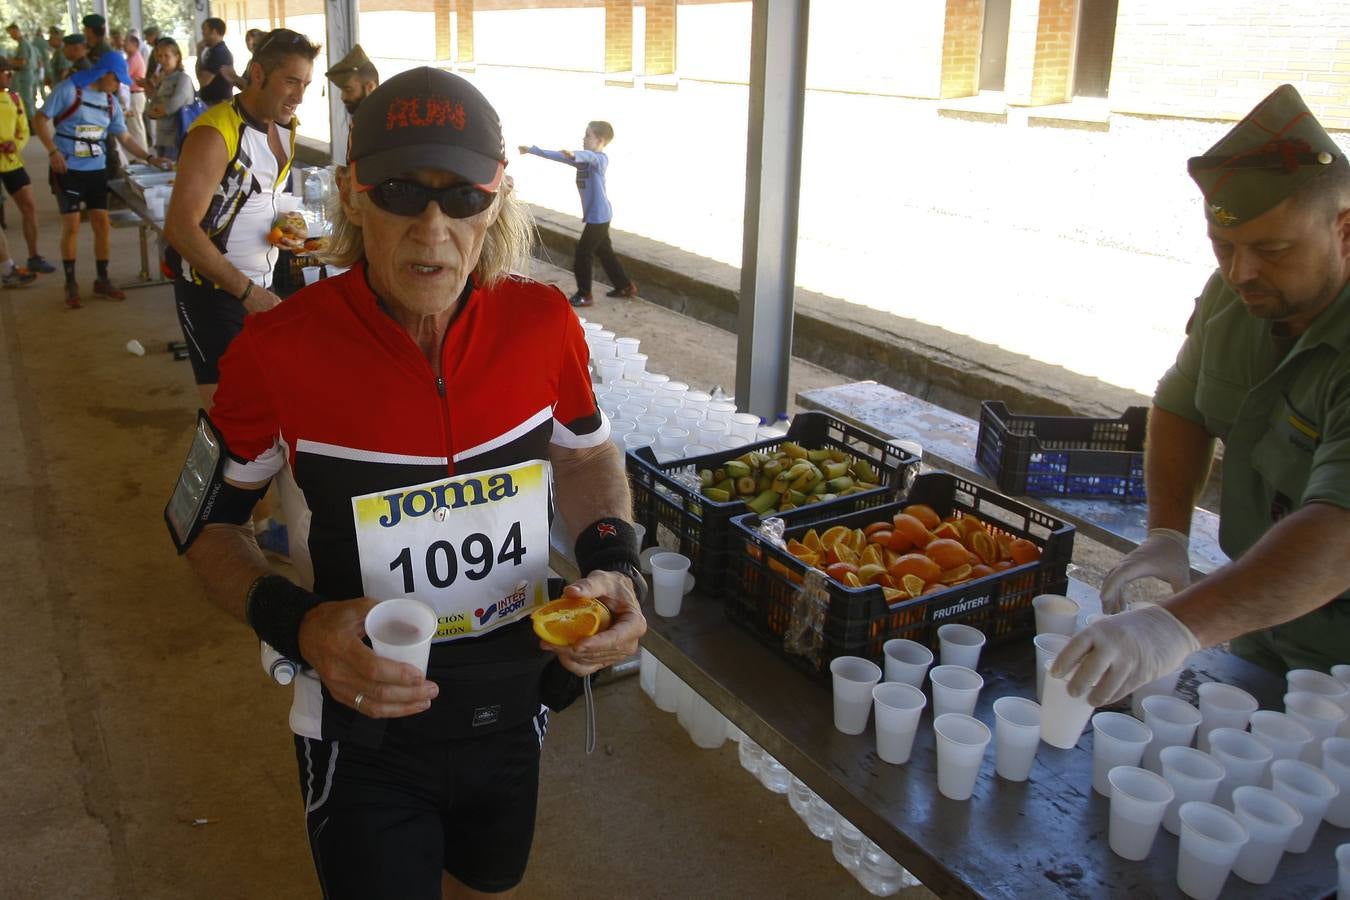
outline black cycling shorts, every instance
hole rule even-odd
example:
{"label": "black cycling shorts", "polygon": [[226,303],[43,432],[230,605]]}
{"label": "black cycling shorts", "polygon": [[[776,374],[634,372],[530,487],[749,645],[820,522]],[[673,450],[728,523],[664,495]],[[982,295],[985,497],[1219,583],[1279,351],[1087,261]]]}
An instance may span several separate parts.
{"label": "black cycling shorts", "polygon": [[88,210],[108,210],[108,178],[106,170],[82,171],[69,170],[64,173],[49,172],[50,182],[61,214],[79,213],[82,204]]}
{"label": "black cycling shorts", "polygon": [[242,302],[230,294],[210,286],[196,285],[180,276],[174,280],[174,291],[177,314],[187,347],[196,383],[200,385],[213,385],[219,383],[218,362],[230,343],[241,331],[247,312]]}
{"label": "black cycling shorts", "polygon": [[12,196],[27,186],[31,184],[31,178],[23,166],[7,172],[0,172],[0,181],[3,185],[6,192]]}
{"label": "black cycling shorts", "polygon": [[379,749],[369,749],[350,742],[328,742],[296,736],[295,743],[308,837],[322,892],[326,900],[377,900],[440,900],[442,871],[478,892],[495,893],[513,889],[523,878],[534,833],[541,744],[548,725],[546,709],[532,720],[485,736],[445,742],[408,744],[387,733]]}

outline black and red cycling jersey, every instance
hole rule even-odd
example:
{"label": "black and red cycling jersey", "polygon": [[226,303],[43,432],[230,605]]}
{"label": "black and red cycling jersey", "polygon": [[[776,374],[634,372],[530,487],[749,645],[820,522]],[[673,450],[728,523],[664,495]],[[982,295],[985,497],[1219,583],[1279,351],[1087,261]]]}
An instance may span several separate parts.
{"label": "black and red cycling jersey", "polygon": [[[610,429],[594,400],[588,370],[588,353],[581,325],[558,288],[512,276],[487,289],[468,284],[444,337],[439,378],[412,338],[381,306],[360,263],[349,272],[305,288],[271,311],[250,317],[223,357],[211,416],[229,451],[225,477],[244,484],[260,484],[279,474],[297,580],[328,600],[363,596],[351,498],[548,457],[549,445],[581,449],[607,441]],[[472,680],[472,668],[519,660],[537,668],[546,659],[525,621],[474,639],[434,645],[430,675],[450,667]],[[291,727],[305,736],[338,740],[360,717],[325,694],[317,707],[317,679],[298,679]],[[434,732],[436,716],[425,714],[390,725]]]}

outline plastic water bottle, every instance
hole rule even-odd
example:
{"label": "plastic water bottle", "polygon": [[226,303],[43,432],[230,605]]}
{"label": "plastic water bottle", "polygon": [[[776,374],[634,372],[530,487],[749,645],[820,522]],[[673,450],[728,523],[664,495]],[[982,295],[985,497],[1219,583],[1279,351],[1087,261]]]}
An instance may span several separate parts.
{"label": "plastic water bottle", "polygon": [[741,766],[748,772],[757,778],[764,758],[764,754],[761,748],[750,738],[744,737],[738,747],[738,756]]}
{"label": "plastic water bottle", "polygon": [[771,792],[777,794],[784,794],[788,792],[790,785],[791,775],[786,768],[774,758],[765,751],[758,775],[762,786]]}
{"label": "plastic water bottle", "polygon": [[832,843],[834,858],[851,873],[857,871],[860,865],[864,841],[866,840],[860,831],[842,816],[836,815],[835,829]]}
{"label": "plastic water bottle", "polygon": [[854,875],[868,892],[877,896],[891,896],[903,888],[915,886],[919,883],[917,879],[888,855],[877,844],[865,838],[858,868]]}
{"label": "plastic water bottle", "polygon": [[295,662],[283,656],[266,642],[260,642],[262,668],[267,675],[283,686],[288,685],[292,682],[297,672],[297,666]]}
{"label": "plastic water bottle", "polygon": [[324,180],[317,168],[311,168],[308,173],[303,183],[303,203],[305,208],[319,225],[322,231],[325,221],[324,198]]}

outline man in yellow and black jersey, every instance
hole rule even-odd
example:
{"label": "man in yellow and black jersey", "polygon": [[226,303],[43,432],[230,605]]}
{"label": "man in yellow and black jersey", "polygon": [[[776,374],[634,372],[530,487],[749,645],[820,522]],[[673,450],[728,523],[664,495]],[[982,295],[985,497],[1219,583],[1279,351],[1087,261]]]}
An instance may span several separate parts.
{"label": "man in yellow and black jersey", "polygon": [[182,145],[176,182],[166,220],[165,233],[171,246],[170,265],[176,267],[175,292],[177,311],[204,406],[210,407],[217,380],[217,361],[242,327],[245,314],[267,310],[281,301],[269,288],[279,252],[266,238],[278,213],[278,199],[285,191],[295,147],[297,121],[294,114],[311,80],[313,60],[320,49],[303,35],[287,29],[275,29],[265,37],[248,65],[246,90],[228,102],[212,106],[193,123]]}

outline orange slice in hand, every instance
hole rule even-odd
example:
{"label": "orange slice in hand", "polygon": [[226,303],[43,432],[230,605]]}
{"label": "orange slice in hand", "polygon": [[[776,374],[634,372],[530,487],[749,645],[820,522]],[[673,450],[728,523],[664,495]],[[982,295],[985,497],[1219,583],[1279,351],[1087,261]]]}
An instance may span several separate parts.
{"label": "orange slice in hand", "polygon": [[566,646],[608,628],[613,620],[610,611],[600,600],[588,597],[575,597],[553,601],[535,610],[531,615],[533,631],[543,640],[556,646]]}

